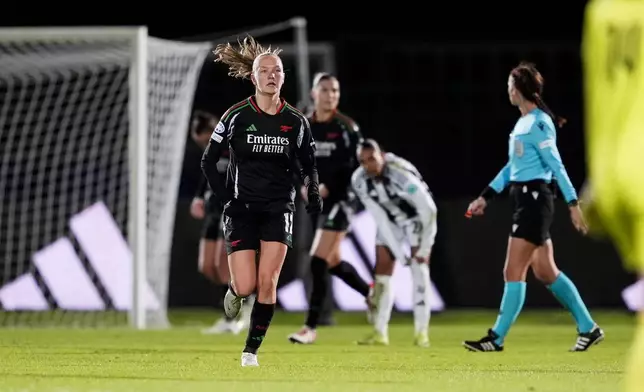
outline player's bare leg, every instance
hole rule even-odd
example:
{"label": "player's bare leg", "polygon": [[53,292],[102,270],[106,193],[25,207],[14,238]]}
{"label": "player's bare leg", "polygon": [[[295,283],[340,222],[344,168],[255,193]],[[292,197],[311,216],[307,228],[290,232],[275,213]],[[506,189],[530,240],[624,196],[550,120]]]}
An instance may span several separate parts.
{"label": "player's bare leg", "polygon": [[257,284],[256,261],[256,250],[240,250],[232,253],[228,256],[228,264],[231,277],[230,282],[230,287],[225,297],[224,304],[224,310],[227,316],[231,318],[237,317],[242,307],[243,300],[254,292]]}
{"label": "player's bare leg", "polygon": [[216,269],[214,263],[215,254],[216,250],[216,241],[208,239],[201,239],[199,245],[198,265],[199,271],[202,274],[209,280],[214,283],[218,282]]}
{"label": "player's bare leg", "polygon": [[[250,320],[250,312],[254,303],[254,294],[250,294],[243,302],[241,312],[236,318],[232,318],[225,316],[216,321],[213,326],[202,331],[205,334],[217,334],[228,333],[239,334],[243,329],[248,327]],[[214,242],[213,263],[217,278],[218,283],[227,285],[231,281],[224,240],[220,239]]]}
{"label": "player's bare leg", "polygon": [[351,287],[365,296],[366,301],[369,293],[369,286],[358,274],[354,267],[350,264],[341,260],[340,253],[340,245],[346,234],[344,231],[318,229],[313,242],[311,265],[313,282],[308,315],[304,326],[296,333],[289,335],[289,340],[294,343],[307,344],[313,343],[316,338],[316,330],[328,290],[328,273],[341,279]]}
{"label": "player's bare leg", "polygon": [[[201,239],[199,246],[199,255],[198,262],[199,270],[205,277],[216,285],[220,285],[224,282],[229,282],[229,277],[223,281],[217,267],[217,257],[218,247],[223,241],[221,240]],[[207,334],[217,334],[226,333],[231,331],[230,326],[233,320],[224,316],[218,320],[210,327],[203,330],[202,333]]]}
{"label": "player's bare leg", "polygon": [[242,354],[242,366],[259,366],[257,359],[257,352],[261,345],[265,337],[273,317],[277,298],[277,285],[279,277],[287,252],[287,245],[280,242],[273,242],[261,241],[259,264],[257,271],[257,297],[251,313],[251,320],[245,347]]}
{"label": "player's bare leg", "polygon": [[391,277],[393,273],[395,265],[395,260],[387,247],[379,245],[376,248],[375,282],[371,300],[375,305],[377,309],[374,320],[374,331],[364,339],[358,341],[358,344],[367,345],[388,345],[389,341],[388,336],[388,327],[394,302],[394,293],[391,284]]}

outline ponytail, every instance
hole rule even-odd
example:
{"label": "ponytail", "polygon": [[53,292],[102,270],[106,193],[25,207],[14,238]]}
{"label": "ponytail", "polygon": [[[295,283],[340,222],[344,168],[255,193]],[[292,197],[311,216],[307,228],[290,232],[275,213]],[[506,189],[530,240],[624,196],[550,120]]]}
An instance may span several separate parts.
{"label": "ponytail", "polygon": [[557,125],[560,128],[564,126],[567,122],[566,118],[556,116],[545,103],[539,93],[534,93],[534,97],[535,103],[540,109],[548,114]]}

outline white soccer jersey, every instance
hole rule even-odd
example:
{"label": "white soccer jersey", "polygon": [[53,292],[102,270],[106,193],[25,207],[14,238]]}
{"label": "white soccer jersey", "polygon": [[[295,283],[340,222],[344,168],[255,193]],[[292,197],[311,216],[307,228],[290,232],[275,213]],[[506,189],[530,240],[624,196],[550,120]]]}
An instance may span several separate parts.
{"label": "white soccer jersey", "polygon": [[414,165],[408,161],[391,153],[386,153],[385,158],[385,165],[382,175],[377,180],[368,176],[362,167],[358,168],[352,175],[352,186],[356,194],[374,218],[378,226],[378,235],[380,242],[387,246],[398,260],[406,260],[401,244],[402,237],[408,240],[411,246],[419,246],[416,256],[423,257],[429,256],[436,234],[436,222],[437,208],[427,185]]}

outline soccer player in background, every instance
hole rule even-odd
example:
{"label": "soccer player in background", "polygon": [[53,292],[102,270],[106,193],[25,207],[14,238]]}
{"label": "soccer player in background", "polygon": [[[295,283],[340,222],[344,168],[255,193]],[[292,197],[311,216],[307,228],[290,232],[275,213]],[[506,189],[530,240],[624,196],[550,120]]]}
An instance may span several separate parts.
{"label": "soccer player in background", "polygon": [[577,195],[564,166],[557,147],[555,119],[561,127],[566,120],[556,118],[542,99],[544,79],[534,65],[523,62],[511,71],[508,82],[508,93],[511,104],[519,108],[521,115],[510,135],[509,148],[509,161],[478,198],[469,205],[468,214],[480,217],[492,198],[502,192],[509,184],[514,213],[504,270],[505,286],[499,314],[495,324],[482,339],[471,341],[466,341],[462,344],[469,350],[486,352],[503,350],[505,338],[520,312],[525,301],[527,272],[530,267],[536,278],[546,285],[553,294],[572,315],[577,324],[578,338],[571,351],[584,351],[604,339],[604,333],[593,320],[573,282],[556,267],[553,252],[553,246],[549,231],[554,215],[554,194],[550,183],[554,175],[568,206],[572,222],[576,229],[585,234],[587,229],[582,212],[578,204]]}
{"label": "soccer player in background", "polygon": [[[198,262],[199,270],[205,277],[218,286],[218,291],[223,297],[227,291],[230,276],[223,239],[223,229],[222,208],[213,193],[209,190],[206,178],[202,176],[197,193],[192,201],[190,209],[191,215],[197,219],[203,219],[203,225],[199,247],[199,255]],[[206,334],[218,334],[231,332],[237,334],[247,327],[250,321],[250,313],[254,300],[254,295],[250,295],[244,306],[239,318],[232,318],[225,316],[216,321],[213,326],[202,331]],[[197,110],[193,115],[190,132],[192,138],[199,147],[205,149],[215,127],[219,120],[216,116],[210,113]],[[218,173],[225,173],[228,163],[228,152],[224,151],[218,163]]]}
{"label": "soccer player in background", "polygon": [[[340,85],[337,78],[327,73],[318,73],[314,79],[311,93],[314,105],[313,113],[309,117],[312,134],[316,144],[316,161],[320,182],[320,194],[324,201],[322,214],[311,217],[316,221],[316,232],[312,247],[311,269],[312,277],[312,287],[307,318],[305,324],[299,332],[289,335],[289,340],[294,343],[309,344],[315,342],[317,328],[325,298],[328,293],[330,280],[329,273],[339,278],[367,299],[369,294],[369,284],[362,279],[356,270],[350,263],[341,260],[340,247],[349,226],[352,211],[349,193],[351,175],[358,166],[356,158],[356,151],[362,137],[355,121],[338,110],[340,95]],[[306,188],[302,187],[302,196],[306,201]]]}
{"label": "soccer player in background", "polygon": [[[317,169],[315,163],[315,145],[307,118],[280,97],[285,75],[279,49],[265,48],[248,35],[236,48],[228,43],[218,45],[214,51],[216,61],[228,65],[230,76],[251,80],[255,88],[255,94],[227,109],[216,127],[202,158],[202,168],[211,188],[224,207],[224,233],[231,276],[231,284],[224,300],[224,309],[228,317],[237,317],[245,299],[257,289],[257,297],[251,313],[251,321],[245,346],[241,356],[241,366],[258,366],[257,352],[266,334],[274,314],[278,279],[289,247],[292,247],[292,236],[295,190],[292,179],[292,169],[299,163],[302,181],[307,188],[307,212],[318,213],[322,210]],[[230,160],[226,177],[220,175],[216,165],[224,149],[229,149]]]}
{"label": "soccer player in background", "polygon": [[[586,111],[586,145],[590,192],[582,194],[583,206],[589,216],[590,234],[606,234],[610,236],[619,252],[626,268],[644,277],[644,154],[644,76],[644,1],[613,1],[591,1],[586,9],[583,43],[583,58]],[[638,324],[630,354],[626,375],[625,390],[629,392],[644,391],[644,311],[639,311]]]}
{"label": "soccer player in background", "polygon": [[[391,153],[384,153],[376,141],[368,139],[361,143],[357,152],[361,166],[353,173],[351,183],[356,194],[367,210],[373,217],[377,225],[375,283],[371,301],[375,304],[374,331],[358,343],[366,345],[385,345],[389,343],[388,326],[394,301],[394,292],[391,286],[391,281],[396,261],[402,262],[411,269],[415,344],[421,347],[429,347],[428,329],[431,315],[430,298],[430,278],[429,261],[437,230],[437,208],[429,190],[417,169],[409,162]],[[401,246],[406,242],[411,246],[411,254],[408,258]]]}

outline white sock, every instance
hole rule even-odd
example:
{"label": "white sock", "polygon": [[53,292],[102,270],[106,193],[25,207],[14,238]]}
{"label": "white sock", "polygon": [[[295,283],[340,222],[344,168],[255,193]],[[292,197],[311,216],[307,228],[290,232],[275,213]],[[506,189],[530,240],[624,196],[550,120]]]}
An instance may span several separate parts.
{"label": "white sock", "polygon": [[429,266],[426,264],[420,264],[414,261],[412,261],[410,265],[413,284],[412,293],[415,334],[428,329],[431,315],[430,298],[430,275]]}
{"label": "white sock", "polygon": [[376,330],[385,336],[388,336],[388,327],[394,302],[394,293],[391,287],[391,277],[386,275],[375,275],[375,285],[374,290],[380,293],[377,305],[377,312],[374,325]]}

